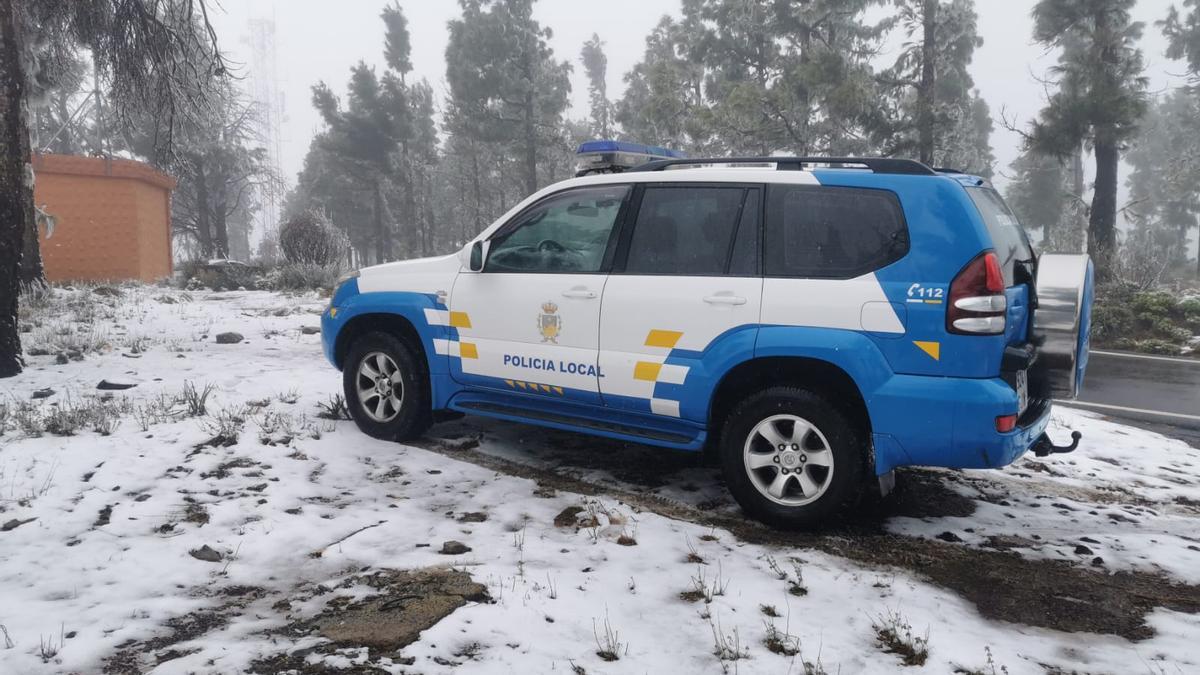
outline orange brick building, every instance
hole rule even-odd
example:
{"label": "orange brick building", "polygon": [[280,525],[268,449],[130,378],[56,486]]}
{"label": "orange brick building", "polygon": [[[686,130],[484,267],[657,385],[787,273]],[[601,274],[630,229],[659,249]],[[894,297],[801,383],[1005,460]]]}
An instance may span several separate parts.
{"label": "orange brick building", "polygon": [[171,276],[173,269],[170,223],[170,195],[176,184],[174,179],[143,163],[129,160],[46,154],[33,156],[35,179],[35,203],[58,220],[50,239],[41,233],[40,243],[47,279],[51,281],[108,281],[131,280],[154,281]]}

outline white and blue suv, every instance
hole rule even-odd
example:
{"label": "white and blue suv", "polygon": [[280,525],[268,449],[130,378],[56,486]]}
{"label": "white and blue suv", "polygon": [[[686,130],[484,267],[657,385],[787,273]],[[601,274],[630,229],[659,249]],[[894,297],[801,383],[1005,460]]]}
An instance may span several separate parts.
{"label": "white and blue suv", "polygon": [[1004,467],[1032,448],[1040,454],[1075,449],[1055,447],[1045,434],[1052,398],[1075,395],[1086,363],[1092,272],[1086,256],[1036,256],[1022,229],[995,189],[980,178],[898,159],[766,158],[657,160],[623,172],[584,176],[552,185],[525,199],[454,255],[363,268],[338,286],[322,322],[325,355],[342,372],[347,406],[360,429],[374,437],[404,441],[425,432],[438,411],[456,411],[683,450],[711,449],[719,456],[730,492],[750,515],[782,527],[811,527],[847,509],[874,478],[889,490],[894,468],[911,465],[965,468]]}

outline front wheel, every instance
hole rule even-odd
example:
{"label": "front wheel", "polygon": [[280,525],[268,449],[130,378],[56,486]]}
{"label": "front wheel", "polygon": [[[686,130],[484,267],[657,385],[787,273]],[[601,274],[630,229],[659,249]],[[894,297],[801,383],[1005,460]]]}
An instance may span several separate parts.
{"label": "front wheel", "polygon": [[773,526],[792,529],[813,527],[842,515],[856,503],[861,492],[865,462],[865,442],[862,433],[844,413],[820,396],[808,390],[775,386],[752,396],[733,409],[726,421],[719,448],[726,482],[733,496],[748,514]]}
{"label": "front wheel", "polygon": [[344,363],[343,376],[344,393],[348,410],[361,431],[375,438],[404,441],[417,437],[427,429],[431,422],[426,370],[422,365],[421,356],[405,342],[388,333],[372,332],[356,339],[350,347]]}

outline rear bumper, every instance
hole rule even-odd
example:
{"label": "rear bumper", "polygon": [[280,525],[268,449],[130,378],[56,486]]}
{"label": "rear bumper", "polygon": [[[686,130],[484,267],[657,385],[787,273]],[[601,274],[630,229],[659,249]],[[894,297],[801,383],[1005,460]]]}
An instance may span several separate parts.
{"label": "rear bumper", "polygon": [[948,378],[896,375],[868,400],[874,434],[876,473],[882,475],[899,466],[914,465],[953,468],[998,468],[1010,464],[1034,446],[1047,427],[1052,406],[1048,400],[1032,400],[1013,431],[1004,433],[996,432],[995,417],[1014,414],[1018,408],[1017,393],[1001,378],[980,379]]}

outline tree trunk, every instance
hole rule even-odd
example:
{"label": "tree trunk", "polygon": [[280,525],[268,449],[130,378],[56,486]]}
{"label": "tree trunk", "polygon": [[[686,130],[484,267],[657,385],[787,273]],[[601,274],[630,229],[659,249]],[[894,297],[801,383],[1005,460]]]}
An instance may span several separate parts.
{"label": "tree trunk", "polygon": [[1119,149],[1109,130],[1099,130],[1095,140],[1096,177],[1088,231],[1088,252],[1095,262],[1097,281],[1110,279],[1111,274],[1111,265],[1116,243],[1116,231],[1115,226],[1118,183]]}
{"label": "tree trunk", "polygon": [[530,195],[537,191],[537,141],[534,115],[535,111],[534,95],[532,89],[525,92],[524,120],[525,170],[526,194]]}
{"label": "tree trunk", "polygon": [[386,263],[390,256],[390,244],[387,233],[385,212],[387,208],[381,179],[376,179],[374,187],[374,218],[376,246],[376,264]]}
{"label": "tree trunk", "polygon": [[195,163],[196,201],[197,218],[196,222],[197,232],[197,237],[200,247],[201,257],[207,259],[213,256],[213,248],[211,218],[212,212],[209,202],[210,198],[206,178],[206,170],[202,159],[196,158]]}
{"label": "tree trunk", "polygon": [[1078,253],[1087,250],[1087,243],[1086,220],[1083,216],[1081,207],[1084,191],[1083,152],[1082,143],[1076,145],[1072,158],[1072,188],[1077,201],[1074,202],[1074,215],[1070,224],[1074,230],[1074,235],[1070,238],[1079,237],[1079,244]]}
{"label": "tree trunk", "polygon": [[23,251],[20,263],[19,275],[21,284],[25,287],[45,287],[47,283],[44,272],[43,261],[40,252],[39,233],[35,217],[30,215],[23,243]]}
{"label": "tree trunk", "polygon": [[0,0],[0,377],[11,377],[20,373],[23,367],[22,352],[18,327],[19,271],[25,240],[34,219],[34,203],[30,175],[31,148],[25,106],[26,89],[23,79],[21,33],[18,27],[16,0]]}
{"label": "tree trunk", "polygon": [[214,210],[214,240],[213,245],[215,257],[219,259],[229,259],[229,246],[227,202],[225,195],[225,186],[220,186],[218,190],[218,198]]}
{"label": "tree trunk", "polygon": [[934,112],[936,92],[936,36],[937,14],[939,0],[924,0],[923,21],[922,66],[920,84],[918,91],[918,148],[920,161],[930,166],[934,165],[935,141],[934,127],[935,117]]}

